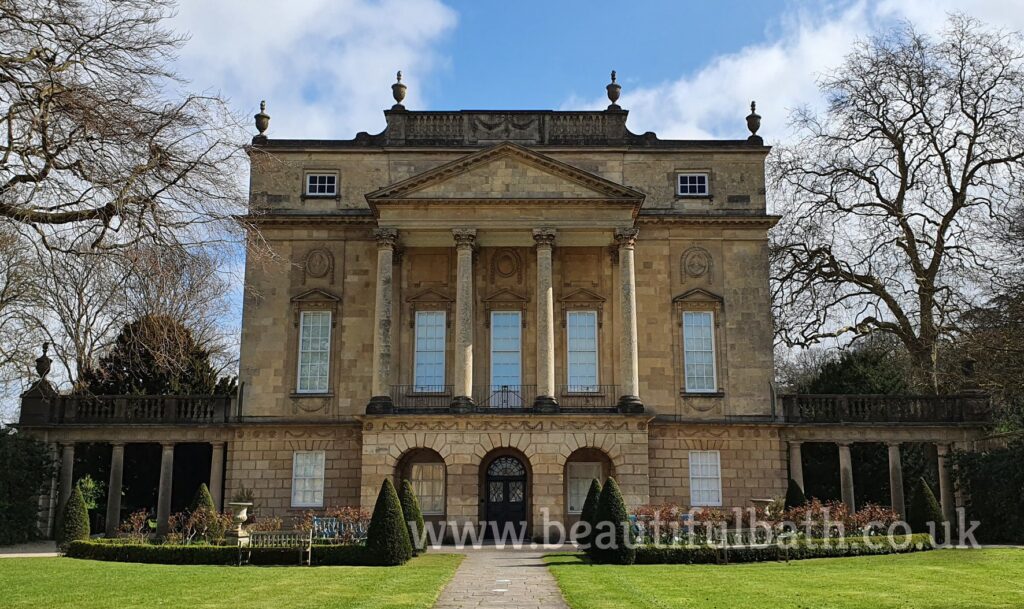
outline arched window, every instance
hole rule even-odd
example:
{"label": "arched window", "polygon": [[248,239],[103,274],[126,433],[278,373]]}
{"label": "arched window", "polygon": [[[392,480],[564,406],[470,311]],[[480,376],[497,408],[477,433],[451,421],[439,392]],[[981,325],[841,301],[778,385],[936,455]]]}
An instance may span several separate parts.
{"label": "arched window", "polygon": [[397,479],[410,481],[423,515],[444,515],[446,499],[445,495],[446,475],[445,463],[440,455],[434,450],[425,448],[419,448],[408,451],[400,460],[396,470]]}

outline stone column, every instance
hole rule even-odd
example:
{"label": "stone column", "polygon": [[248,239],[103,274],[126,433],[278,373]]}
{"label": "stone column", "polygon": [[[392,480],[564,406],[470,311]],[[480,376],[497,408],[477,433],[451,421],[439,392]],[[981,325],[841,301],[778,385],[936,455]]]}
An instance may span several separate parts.
{"label": "stone column", "polygon": [[121,497],[122,488],[123,468],[125,445],[121,443],[111,443],[111,461],[109,479],[107,490],[107,501],[105,534],[107,538],[115,537],[120,523]]}
{"label": "stone column", "polygon": [[620,352],[620,380],[621,388],[618,406],[621,412],[643,412],[644,407],[639,395],[639,374],[635,287],[634,248],[639,229],[634,228],[616,229],[615,237],[619,250],[619,299],[621,319]]}
{"label": "stone column", "polygon": [[855,506],[854,483],[852,467],[852,461],[850,449],[850,443],[838,443],[841,480],[841,497],[843,502],[852,514],[855,510]]}
{"label": "stone column", "polygon": [[472,407],[473,361],[473,334],[474,330],[473,303],[473,253],[476,235],[476,229],[461,228],[452,230],[457,252],[457,289],[456,294],[454,395],[452,406],[454,410],[464,410]]}
{"label": "stone column", "polygon": [[212,448],[211,459],[210,482],[209,488],[216,510],[221,511],[223,508],[222,498],[223,492],[223,478],[224,466],[225,446],[225,442],[212,442]]}
{"label": "stone column", "polygon": [[370,414],[391,412],[393,408],[390,388],[391,378],[393,274],[393,261],[394,251],[398,236],[398,230],[391,228],[378,228],[374,233],[378,243],[377,262],[376,293],[374,315],[374,334],[372,368],[372,395],[366,411]]}
{"label": "stone column", "polygon": [[553,411],[557,409],[555,378],[554,316],[552,277],[552,252],[555,235],[555,230],[542,228],[533,230],[533,237],[536,243],[537,265],[537,394],[534,404],[535,408],[542,411]]}
{"label": "stone column", "polygon": [[903,476],[901,459],[900,442],[890,442],[888,446],[889,476],[891,495],[891,504],[892,508],[901,518],[905,519],[906,515],[906,510],[903,485]]}
{"label": "stone column", "polygon": [[805,492],[804,480],[802,462],[802,454],[801,450],[802,442],[798,441],[789,441],[789,462],[790,478],[798,485],[802,492]]}
{"label": "stone column", "polygon": [[162,537],[168,532],[168,523],[171,507],[172,484],[174,453],[174,443],[162,443],[162,450],[158,492],[157,517],[157,536]]}
{"label": "stone column", "polygon": [[59,491],[57,509],[55,520],[55,533],[59,534],[63,526],[64,512],[74,484],[73,472],[75,447],[75,443],[66,443],[61,445],[61,465],[59,483]]}
{"label": "stone column", "polygon": [[936,445],[938,469],[940,500],[943,517],[953,527],[956,523],[956,518],[954,493],[951,468],[948,457],[949,451],[949,445],[940,443]]}

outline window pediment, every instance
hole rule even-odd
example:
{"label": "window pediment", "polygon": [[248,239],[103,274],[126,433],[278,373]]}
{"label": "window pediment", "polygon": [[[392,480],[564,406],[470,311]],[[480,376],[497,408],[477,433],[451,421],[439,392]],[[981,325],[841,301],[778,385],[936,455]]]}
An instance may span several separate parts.
{"label": "window pediment", "polygon": [[427,288],[407,298],[406,301],[409,305],[412,313],[409,317],[410,328],[415,327],[415,312],[433,310],[446,312],[446,326],[450,327],[451,321],[451,317],[450,313],[454,300],[443,292],[433,288]]}
{"label": "window pediment", "polygon": [[565,327],[567,322],[567,312],[573,310],[593,310],[597,312],[597,317],[598,327],[603,327],[603,307],[606,301],[604,297],[593,291],[583,288],[579,288],[569,292],[558,300],[561,306],[561,310],[562,326]]}
{"label": "window pediment", "polygon": [[294,296],[290,299],[293,315],[293,323],[297,327],[299,323],[300,315],[302,311],[309,311],[322,310],[331,312],[331,323],[332,327],[336,326],[338,304],[339,305],[341,298],[329,292],[319,289],[311,289]]}
{"label": "window pediment", "polygon": [[521,318],[523,327],[526,327],[526,309],[530,299],[507,288],[503,288],[482,299],[485,310],[485,326],[490,328],[490,313],[493,311],[510,310],[517,310],[522,312]]}

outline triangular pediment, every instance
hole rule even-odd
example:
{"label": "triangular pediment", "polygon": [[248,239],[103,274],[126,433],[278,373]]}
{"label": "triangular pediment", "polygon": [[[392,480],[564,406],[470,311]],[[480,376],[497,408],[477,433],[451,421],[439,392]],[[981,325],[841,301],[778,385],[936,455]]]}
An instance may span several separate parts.
{"label": "triangular pediment", "polygon": [[606,299],[602,296],[590,290],[583,288],[578,288],[559,299],[559,302],[564,303],[591,303],[598,302],[603,303]]}
{"label": "triangular pediment", "polygon": [[603,201],[632,204],[639,208],[645,194],[521,146],[506,142],[460,158],[366,195],[371,208],[381,204],[438,200],[453,201],[538,201],[542,200]]}
{"label": "triangular pediment", "polygon": [[721,296],[700,288],[695,288],[678,295],[673,298],[673,303],[690,302],[723,302],[723,298]]}
{"label": "triangular pediment", "polygon": [[483,302],[488,303],[525,303],[529,302],[529,298],[525,296],[518,294],[507,288],[503,288],[482,299]]}
{"label": "triangular pediment", "polygon": [[433,288],[428,288],[407,298],[407,302],[414,303],[451,303],[455,301],[445,294]]}
{"label": "triangular pediment", "polygon": [[318,289],[312,289],[301,293],[291,298],[291,302],[339,302],[340,298],[328,292]]}

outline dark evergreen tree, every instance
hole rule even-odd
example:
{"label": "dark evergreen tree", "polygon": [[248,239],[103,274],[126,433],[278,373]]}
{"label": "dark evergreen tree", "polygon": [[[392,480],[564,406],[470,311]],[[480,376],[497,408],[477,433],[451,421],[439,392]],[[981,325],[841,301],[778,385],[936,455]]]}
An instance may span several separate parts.
{"label": "dark evergreen tree", "polygon": [[417,554],[421,551],[425,550],[425,542],[421,545],[420,540],[425,540],[425,523],[411,481],[407,479],[402,482],[400,494],[400,501],[406,524],[409,529],[410,540],[413,546],[413,553]]}
{"label": "dark evergreen tree", "polygon": [[596,522],[597,510],[602,490],[599,480],[593,479],[590,486],[581,511],[580,522],[584,522],[590,524],[584,534],[580,535],[577,541],[581,549],[589,553],[590,552],[595,533],[594,529]]}
{"label": "dark evergreen tree", "polygon": [[791,477],[788,482],[788,486],[785,498],[785,508],[788,509],[802,506],[807,503],[807,500],[802,489],[800,487]]}
{"label": "dark evergreen tree", "polygon": [[929,521],[934,523],[937,541],[941,541],[942,534],[944,529],[943,524],[944,520],[939,503],[924,477],[918,479],[917,486],[912,494],[907,521],[913,533],[926,533],[931,532],[928,525]]}
{"label": "dark evergreen tree", "polygon": [[229,392],[233,386],[229,380],[219,384],[216,371],[211,364],[209,351],[197,343],[191,331],[179,321],[166,316],[145,316],[125,325],[115,340],[110,352],[100,358],[97,368],[82,370],[79,390],[98,395],[167,395],[212,394],[216,391]]}
{"label": "dark evergreen tree", "polygon": [[46,444],[6,427],[0,429],[0,479],[0,545],[22,543],[38,537],[37,523],[38,513],[38,495],[45,491],[53,474],[54,465]]}
{"label": "dark evergreen tree", "polygon": [[[597,563],[630,565],[635,561],[636,551],[632,544],[631,532],[627,509],[619,488],[614,478],[608,478],[601,492],[596,515],[597,527],[593,541],[593,548],[590,553]],[[613,531],[609,542],[608,530]]]}
{"label": "dark evergreen tree", "polygon": [[207,485],[203,483],[198,488],[190,507],[190,511],[197,511],[201,509],[216,512],[216,508],[211,494]]}
{"label": "dark evergreen tree", "polygon": [[61,551],[65,550],[71,542],[79,540],[88,540],[90,536],[90,527],[88,513],[82,493],[77,484],[75,484],[64,510],[62,524],[57,540]]}
{"label": "dark evergreen tree", "polygon": [[399,565],[408,561],[414,555],[408,528],[397,493],[390,479],[386,478],[382,484],[374,509],[368,530],[367,543],[367,551],[372,562],[378,565]]}

